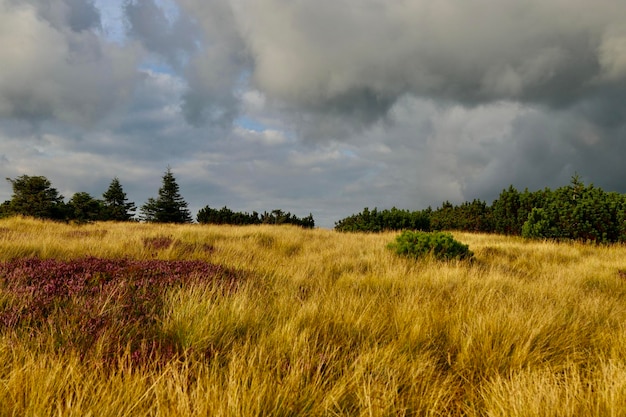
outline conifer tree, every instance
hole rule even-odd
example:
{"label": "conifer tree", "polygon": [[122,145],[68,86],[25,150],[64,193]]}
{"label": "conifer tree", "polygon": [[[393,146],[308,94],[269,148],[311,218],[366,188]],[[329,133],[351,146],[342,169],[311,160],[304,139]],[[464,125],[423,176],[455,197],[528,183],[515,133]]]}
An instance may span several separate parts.
{"label": "conifer tree", "polygon": [[88,192],[77,192],[72,197],[66,206],[68,219],[82,223],[100,220],[102,216],[102,202],[93,198]]}
{"label": "conifer tree", "polygon": [[6,178],[11,183],[13,190],[13,196],[7,207],[9,213],[42,218],[62,220],[65,216],[65,205],[63,201],[63,196],[59,194],[57,190],[51,186],[51,182],[45,176],[33,176],[23,175],[14,179]]}
{"label": "conifer tree", "polygon": [[103,201],[104,208],[102,216],[103,220],[124,221],[130,221],[134,215],[136,207],[134,202],[129,202],[125,193],[117,177],[114,177],[107,191],[103,195],[104,200]]}
{"label": "conifer tree", "polygon": [[187,204],[179,192],[179,187],[171,171],[170,167],[168,167],[163,177],[163,181],[162,186],[159,190],[159,196],[157,199],[151,198],[141,207],[142,219],[148,222],[165,223],[188,223],[192,222],[192,217]]}

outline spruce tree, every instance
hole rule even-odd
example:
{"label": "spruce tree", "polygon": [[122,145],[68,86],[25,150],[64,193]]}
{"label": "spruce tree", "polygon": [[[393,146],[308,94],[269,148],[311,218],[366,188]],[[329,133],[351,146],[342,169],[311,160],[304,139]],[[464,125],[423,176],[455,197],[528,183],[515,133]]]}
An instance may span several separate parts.
{"label": "spruce tree", "polygon": [[103,195],[104,200],[103,201],[104,209],[102,214],[103,220],[124,221],[130,221],[134,215],[136,207],[134,202],[129,202],[125,193],[117,177],[115,177],[112,181],[107,191]]}
{"label": "spruce tree", "polygon": [[179,188],[169,166],[163,177],[163,181],[162,186],[159,190],[159,196],[157,199],[151,198],[141,207],[142,219],[148,222],[163,223],[188,223],[192,222],[192,217],[187,204],[179,192]]}

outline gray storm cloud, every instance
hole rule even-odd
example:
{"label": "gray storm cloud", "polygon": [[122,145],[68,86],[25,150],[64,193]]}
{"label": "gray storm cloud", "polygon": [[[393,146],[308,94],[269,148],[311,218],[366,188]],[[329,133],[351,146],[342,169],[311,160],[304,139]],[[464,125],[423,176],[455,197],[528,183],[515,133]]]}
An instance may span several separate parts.
{"label": "gray storm cloud", "polygon": [[100,24],[98,10],[89,2],[76,0],[26,1],[0,0],[0,102],[0,117],[30,120],[55,119],[83,125],[93,123],[127,96],[136,77],[137,55],[128,48],[124,48],[104,42],[97,34]]}
{"label": "gray storm cloud", "polygon": [[186,15],[180,15],[173,19],[167,16],[166,11],[156,5],[153,1],[146,0],[141,2],[131,3],[126,3],[124,7],[128,21],[128,30],[130,36],[141,41],[148,50],[164,57],[169,65],[177,69],[183,66],[185,62],[197,47],[196,43],[200,33],[193,20]]}
{"label": "gray storm cloud", "polygon": [[279,0],[233,1],[241,31],[255,63],[253,78],[257,85],[269,94],[299,104],[315,106],[342,98],[355,92],[366,91],[372,97],[397,97],[406,93],[472,103],[506,99],[554,104],[571,103],[605,85],[616,85],[626,79],[626,21],[623,17],[624,4],[618,0],[584,1],[537,0],[529,1],[446,0],[382,1],[322,0],[314,2],[287,2]]}
{"label": "gray storm cloud", "polygon": [[[239,99],[242,80],[250,70],[250,63],[247,47],[243,42],[234,19],[232,5],[227,1],[219,0],[193,1],[181,0],[177,2],[182,12],[172,21],[166,23],[167,17],[153,0],[146,0],[139,2],[131,3],[127,10],[131,27],[130,35],[140,40],[147,49],[166,58],[172,63],[171,57],[184,55],[184,67],[179,71],[189,85],[182,97],[182,110],[187,122],[197,126],[211,124],[225,126],[230,126],[239,113]],[[163,37],[163,33],[169,33],[169,41]]]}
{"label": "gray storm cloud", "polygon": [[[129,9],[133,32],[149,49],[169,59],[184,51],[190,54],[184,75],[189,87],[183,98],[183,111],[193,124],[229,122],[238,114],[241,87],[247,83],[265,95],[267,100],[283,110],[303,138],[349,136],[352,126],[367,126],[384,117],[401,97],[409,95],[473,106],[503,100],[559,108],[590,100],[601,104],[606,93],[616,90],[624,96],[626,76],[626,23],[622,0],[601,0],[594,2],[571,0],[492,1],[488,0],[412,0],[408,1],[360,0],[287,1],[281,0],[178,0],[182,20],[195,21],[197,25],[173,23],[161,31],[165,17],[159,14],[153,0],[146,0]],[[188,46],[190,30],[199,30],[198,47],[192,51]],[[169,30],[172,34],[168,42],[162,38]]]}
{"label": "gray storm cloud", "polygon": [[[335,131],[336,117],[366,125],[385,115],[402,95],[411,95],[472,105],[503,100],[562,107],[590,99],[600,101],[606,92],[617,89],[623,94],[626,77],[626,22],[622,0],[533,0],[529,1],[451,0],[323,0],[313,1],[255,0],[177,0],[180,13],[171,17],[154,0],[128,1],[125,7],[129,39],[139,41],[147,51],[162,57],[189,85],[181,100],[185,116],[194,124],[231,122],[239,114],[241,91],[250,85],[266,95],[267,100],[295,113],[330,116],[310,123]],[[92,120],[115,104],[132,87],[140,54],[129,43],[123,47],[103,40],[99,12],[91,0],[0,0],[0,60],[0,115],[25,118],[52,117],[73,121]],[[307,132],[307,117],[303,117],[302,131]]]}
{"label": "gray storm cloud", "polygon": [[[305,141],[333,140],[348,143],[392,141],[409,155],[430,155],[420,162],[427,172],[442,172],[447,165],[446,184],[436,184],[433,188],[454,190],[457,196],[493,198],[502,187],[510,183],[532,186],[558,185],[576,170],[614,185],[620,174],[611,155],[621,155],[626,114],[626,22],[622,0],[533,0],[527,1],[457,0],[331,0],[305,1],[265,0],[178,0],[182,13],[193,18],[201,32],[201,46],[192,54],[184,75],[189,86],[182,105],[189,120],[195,123],[234,119],[240,109],[240,91],[251,88],[263,95],[265,106],[280,115],[284,126]],[[458,106],[469,109],[462,117],[489,119],[484,113],[498,112],[499,102],[516,110],[510,110],[509,133],[483,139],[482,143],[467,138],[462,130],[449,134],[435,120]],[[406,98],[438,102],[425,123],[433,129],[405,129],[393,114]],[[388,163],[400,167],[406,176],[414,161]],[[376,138],[371,138],[371,129],[387,126]],[[438,152],[445,144],[447,152]]]}

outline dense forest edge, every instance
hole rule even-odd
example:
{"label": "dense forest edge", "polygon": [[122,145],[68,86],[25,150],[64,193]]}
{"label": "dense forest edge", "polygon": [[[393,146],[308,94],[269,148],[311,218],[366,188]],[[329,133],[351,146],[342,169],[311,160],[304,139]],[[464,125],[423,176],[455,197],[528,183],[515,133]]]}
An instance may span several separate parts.
{"label": "dense forest edge", "polygon": [[[46,177],[23,175],[13,179],[5,178],[12,186],[13,193],[11,198],[0,205],[0,218],[20,215],[34,218],[79,223],[86,223],[96,221],[142,221],[150,223],[192,223],[193,219],[187,203],[181,195],[177,182],[169,166],[162,177],[162,185],[158,191],[158,197],[149,199],[141,206],[139,215],[135,216],[136,206],[134,202],[129,201],[118,178],[114,177],[108,188],[99,200],[86,192],[77,192],[65,203],[64,198]],[[219,209],[213,209],[207,205],[198,212],[196,219],[199,224],[227,224],[234,225],[267,224],[275,225],[286,224],[296,225],[305,228],[314,228],[315,224],[312,214],[302,218],[279,209],[275,209],[270,212],[252,213],[235,212],[226,207]]]}
{"label": "dense forest edge", "polygon": [[574,175],[569,185],[552,190],[548,188],[531,192],[527,189],[519,191],[511,185],[508,189],[503,189],[497,199],[490,205],[478,199],[458,205],[446,201],[436,209],[429,208],[419,211],[411,211],[394,208],[382,210],[366,208],[361,212],[335,222],[335,230],[343,232],[377,232],[409,229],[427,231],[455,230],[460,231],[492,233],[530,238],[562,240],[564,239],[598,243],[613,243],[626,241],[626,195],[614,192],[607,192],[591,184],[586,186],[580,179],[578,175]]}

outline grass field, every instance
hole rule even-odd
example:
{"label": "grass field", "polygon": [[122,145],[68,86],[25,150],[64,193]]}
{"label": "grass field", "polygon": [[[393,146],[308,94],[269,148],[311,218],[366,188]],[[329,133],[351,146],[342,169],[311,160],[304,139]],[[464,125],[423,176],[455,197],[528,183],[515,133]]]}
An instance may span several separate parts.
{"label": "grass field", "polygon": [[271,226],[229,227],[225,226],[120,224],[103,223],[75,226],[15,218],[0,221],[0,416],[522,416],[626,416],[626,247],[528,241],[509,237],[454,232],[454,236],[476,254],[474,263],[400,259],[385,247],[397,234],[340,234],[333,231]]}

